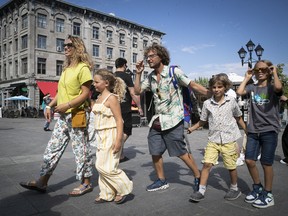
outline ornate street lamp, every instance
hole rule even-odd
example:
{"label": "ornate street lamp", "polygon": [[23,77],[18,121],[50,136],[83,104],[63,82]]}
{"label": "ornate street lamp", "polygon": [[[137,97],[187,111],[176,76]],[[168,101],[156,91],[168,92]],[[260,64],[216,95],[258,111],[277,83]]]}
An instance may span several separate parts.
{"label": "ornate street lamp", "polygon": [[242,66],[247,63],[250,68],[252,68],[252,63],[253,63],[258,61],[252,58],[252,54],[253,50],[254,50],[256,54],[258,58],[258,60],[261,60],[261,56],[262,56],[264,50],[260,44],[259,43],[255,49],[254,49],[255,45],[250,39],[246,45],[247,49],[249,53],[249,56],[247,61],[245,61],[245,57],[246,57],[247,52],[242,46],[241,48],[238,52],[238,54],[241,60]]}

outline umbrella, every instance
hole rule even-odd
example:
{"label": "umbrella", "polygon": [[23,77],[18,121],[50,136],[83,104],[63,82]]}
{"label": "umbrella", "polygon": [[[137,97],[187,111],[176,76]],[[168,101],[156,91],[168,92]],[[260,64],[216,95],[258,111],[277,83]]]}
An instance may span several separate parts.
{"label": "umbrella", "polygon": [[3,99],[6,100],[31,100],[31,98],[26,97],[22,95],[18,96],[14,96],[9,98]]}

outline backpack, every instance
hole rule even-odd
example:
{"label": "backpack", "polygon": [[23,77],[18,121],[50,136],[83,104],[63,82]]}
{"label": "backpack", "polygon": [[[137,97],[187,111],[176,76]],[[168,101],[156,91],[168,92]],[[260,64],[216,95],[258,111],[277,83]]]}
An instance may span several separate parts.
{"label": "backpack", "polygon": [[[190,124],[190,123],[198,122],[200,118],[199,112],[199,108],[198,104],[197,99],[193,91],[188,87],[182,86],[181,96],[180,94],[179,97],[181,101],[181,98],[183,103],[184,117],[184,121]],[[177,84],[177,79],[175,75],[175,68],[178,66],[172,65],[169,68],[169,75],[171,79],[172,77],[172,82],[174,87],[177,91],[179,93],[178,89],[179,87],[178,82]],[[194,117],[191,119],[192,115]]]}

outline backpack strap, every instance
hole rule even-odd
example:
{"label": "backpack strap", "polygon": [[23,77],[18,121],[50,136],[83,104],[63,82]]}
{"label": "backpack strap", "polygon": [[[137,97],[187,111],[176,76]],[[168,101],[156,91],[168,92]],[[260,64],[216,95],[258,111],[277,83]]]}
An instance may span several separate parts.
{"label": "backpack strap", "polygon": [[169,68],[169,77],[172,78],[172,82],[175,89],[177,90],[178,89],[178,85],[177,80],[175,76],[175,68],[179,66],[173,65],[172,64]]}
{"label": "backpack strap", "polygon": [[[151,93],[152,91],[151,85],[152,79],[152,73],[154,73],[154,71],[153,71],[148,75],[148,79],[150,87]],[[149,112],[152,106],[153,100],[154,95],[152,95],[152,97],[150,101],[150,103],[148,107],[148,110]]]}

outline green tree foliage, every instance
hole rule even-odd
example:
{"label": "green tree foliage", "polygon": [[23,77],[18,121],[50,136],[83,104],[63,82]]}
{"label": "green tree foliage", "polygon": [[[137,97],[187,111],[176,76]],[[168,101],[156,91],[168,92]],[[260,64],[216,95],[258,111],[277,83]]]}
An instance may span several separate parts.
{"label": "green tree foliage", "polygon": [[286,76],[283,72],[283,67],[286,65],[282,64],[278,64],[277,67],[278,71],[278,75],[281,81],[282,81],[283,89],[283,93],[287,98],[288,96],[288,79],[287,74]]}
{"label": "green tree foliage", "polygon": [[194,80],[196,83],[200,84],[205,87],[208,88],[209,79],[208,78],[204,78],[200,77],[199,78]]}

